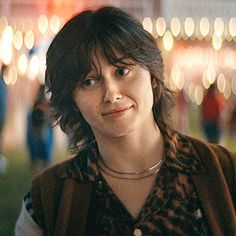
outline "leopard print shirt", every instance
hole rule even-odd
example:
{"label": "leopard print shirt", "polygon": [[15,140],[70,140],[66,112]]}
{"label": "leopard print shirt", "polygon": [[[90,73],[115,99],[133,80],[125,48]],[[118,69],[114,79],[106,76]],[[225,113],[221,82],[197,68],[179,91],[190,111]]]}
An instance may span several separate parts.
{"label": "leopard print shirt", "polygon": [[[209,228],[202,208],[201,203],[191,178],[193,174],[205,171],[200,159],[192,158],[194,150],[191,144],[187,139],[180,137],[177,133],[172,130],[167,130],[163,132],[165,147],[165,161],[156,179],[155,184],[137,218],[133,217],[119,199],[108,184],[99,171],[97,164],[98,156],[97,148],[91,148],[91,151],[85,160],[75,158],[69,169],[64,173],[64,177],[72,177],[79,178],[85,181],[92,181],[92,197],[88,214],[88,219],[86,231],[86,235],[91,236],[132,236],[177,235],[199,235],[203,236],[212,235]],[[26,208],[34,220],[36,221],[30,202],[30,194],[28,194],[25,199]]]}

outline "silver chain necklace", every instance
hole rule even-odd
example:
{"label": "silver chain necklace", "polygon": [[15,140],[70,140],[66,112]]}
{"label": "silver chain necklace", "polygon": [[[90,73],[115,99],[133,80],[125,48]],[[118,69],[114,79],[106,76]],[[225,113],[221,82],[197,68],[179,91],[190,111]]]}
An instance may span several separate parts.
{"label": "silver chain necklace", "polygon": [[164,161],[164,159],[159,160],[159,161],[152,166],[140,172],[123,172],[115,170],[108,166],[101,156],[98,163],[98,165],[99,169],[106,174],[112,177],[122,179],[129,179],[134,180],[146,178],[150,176],[154,175],[158,173]]}

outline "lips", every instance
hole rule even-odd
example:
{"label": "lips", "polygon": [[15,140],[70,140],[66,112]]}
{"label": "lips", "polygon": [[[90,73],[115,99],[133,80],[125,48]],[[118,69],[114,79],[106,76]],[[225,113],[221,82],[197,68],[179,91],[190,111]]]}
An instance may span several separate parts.
{"label": "lips", "polygon": [[131,107],[132,109],[132,106],[127,106],[129,107],[120,107],[106,111],[102,113],[102,116],[117,116],[122,115],[127,112]]}

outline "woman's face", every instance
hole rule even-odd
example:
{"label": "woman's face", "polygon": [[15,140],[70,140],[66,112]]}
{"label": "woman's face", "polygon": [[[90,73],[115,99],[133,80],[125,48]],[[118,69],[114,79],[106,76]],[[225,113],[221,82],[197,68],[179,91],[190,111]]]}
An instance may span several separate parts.
{"label": "woman's face", "polygon": [[150,72],[139,65],[133,65],[129,66],[121,65],[113,66],[108,62],[99,50],[94,61],[94,65],[89,73],[83,81],[79,83],[74,92],[74,100],[80,111],[85,119],[91,127],[96,138],[97,137],[103,135],[113,137],[119,137],[127,135],[140,129],[144,129],[148,123],[154,121],[152,109],[153,103],[153,95]]}

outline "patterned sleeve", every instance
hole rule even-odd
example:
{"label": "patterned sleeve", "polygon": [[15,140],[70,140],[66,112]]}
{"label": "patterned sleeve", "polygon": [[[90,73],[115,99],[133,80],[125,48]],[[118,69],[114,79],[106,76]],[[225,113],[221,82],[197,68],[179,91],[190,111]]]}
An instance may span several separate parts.
{"label": "patterned sleeve", "polygon": [[21,211],[16,223],[15,228],[15,236],[30,236],[34,235],[35,236],[43,236],[43,234],[42,230],[38,225],[34,219],[34,216],[30,198],[30,194],[27,194],[24,199],[23,202]]}
{"label": "patterned sleeve", "polygon": [[27,211],[30,216],[35,222],[35,223],[39,223],[38,222],[33,210],[32,203],[31,195],[30,190],[25,196],[23,201],[24,203],[24,205]]}

